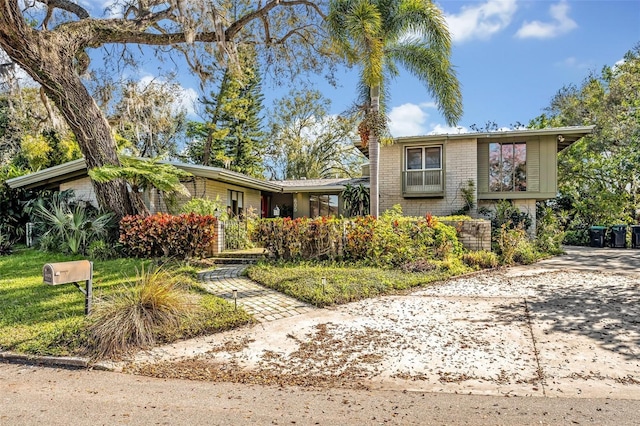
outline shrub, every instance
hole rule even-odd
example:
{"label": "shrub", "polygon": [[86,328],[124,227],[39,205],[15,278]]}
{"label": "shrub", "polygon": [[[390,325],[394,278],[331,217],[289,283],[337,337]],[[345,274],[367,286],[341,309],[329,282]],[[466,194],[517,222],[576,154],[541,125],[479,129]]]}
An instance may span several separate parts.
{"label": "shrub", "polygon": [[160,333],[170,334],[170,330],[177,328],[183,318],[194,315],[198,310],[198,306],[194,298],[184,288],[185,277],[173,274],[168,271],[157,268],[145,271],[144,269],[138,272],[134,281],[124,285],[122,289],[99,301],[94,307],[89,328],[90,338],[93,346],[91,351],[98,357],[106,357],[119,354],[131,348],[151,346],[156,340],[156,336]]}
{"label": "shrub", "polygon": [[321,218],[313,219],[301,218],[265,219],[258,221],[253,236],[254,240],[269,250],[276,259],[292,260],[335,259],[341,258],[381,267],[398,266],[410,261],[425,259],[444,259],[451,255],[460,255],[463,247],[458,240],[455,228],[442,224],[429,214],[423,218],[404,217],[399,206],[384,213],[379,220],[369,216],[352,219]]}
{"label": "shrub", "polygon": [[561,244],[565,238],[565,234],[560,228],[558,220],[551,209],[547,207],[539,210],[537,214],[538,218],[537,222],[536,239],[535,243],[537,250],[545,254],[554,255],[562,253],[562,249]]}
{"label": "shrub", "polygon": [[223,206],[218,195],[215,200],[213,200],[206,198],[193,198],[186,203],[181,207],[180,212],[185,214],[194,213],[203,216],[213,216],[217,217],[221,220],[227,220],[228,218],[226,211],[226,207]]}
{"label": "shrub", "polygon": [[427,272],[435,270],[439,267],[432,262],[427,260],[421,259],[423,260],[410,261],[405,263],[401,265],[400,269],[404,272],[410,273],[421,272]]}
{"label": "shrub", "polygon": [[13,248],[14,242],[9,232],[6,231],[4,226],[0,225],[0,256],[11,254]]}
{"label": "shrub", "polygon": [[96,240],[89,244],[87,254],[91,259],[100,260],[107,260],[112,259],[118,257],[118,252],[116,248],[110,243],[104,240]]}
{"label": "shrub", "polygon": [[462,258],[463,262],[468,266],[477,268],[482,269],[494,268],[500,265],[499,259],[497,255],[493,252],[483,250],[481,251],[471,251],[464,254]]}
{"label": "shrub", "polygon": [[524,245],[523,241],[528,241],[528,236],[525,230],[520,227],[511,230],[506,223],[500,227],[496,241],[497,248],[503,264],[510,265],[516,263],[516,253],[521,253],[524,249]]}
{"label": "shrub", "polygon": [[177,258],[198,257],[204,256],[215,237],[215,226],[218,220],[212,216],[203,216],[193,213],[188,214],[172,215],[160,213],[152,216],[125,216],[120,223],[120,242],[123,246],[124,251],[131,256],[140,257],[173,257]]}

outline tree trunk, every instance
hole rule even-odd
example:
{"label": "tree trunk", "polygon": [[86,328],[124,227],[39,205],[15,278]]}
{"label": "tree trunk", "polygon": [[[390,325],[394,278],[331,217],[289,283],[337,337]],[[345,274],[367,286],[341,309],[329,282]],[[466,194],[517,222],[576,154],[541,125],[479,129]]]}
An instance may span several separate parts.
{"label": "tree trunk", "polygon": [[[370,172],[370,215],[377,218],[379,215],[379,186],[378,182],[379,174],[379,137],[374,130],[369,132],[369,140],[368,144],[369,148]],[[371,110],[376,115],[379,111],[379,100],[380,86],[375,86],[370,88]]]}
{"label": "tree trunk", "polygon": [[[42,32],[35,31],[26,24],[19,10],[17,2],[8,0],[1,0],[3,11],[0,15],[0,47],[34,79],[41,84],[48,97],[56,104],[75,136],[89,169],[109,164],[119,165],[116,144],[107,120],[83,84],[75,68],[79,62],[76,57],[84,54],[81,43],[82,35],[66,33]],[[136,213],[131,202],[126,183],[121,180],[101,184],[93,182],[98,203],[103,209],[114,212],[118,217]]]}

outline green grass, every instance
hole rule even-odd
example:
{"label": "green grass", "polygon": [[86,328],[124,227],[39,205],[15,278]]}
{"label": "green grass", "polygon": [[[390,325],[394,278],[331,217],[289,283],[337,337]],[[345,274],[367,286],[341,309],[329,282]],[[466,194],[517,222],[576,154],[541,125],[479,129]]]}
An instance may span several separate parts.
{"label": "green grass", "polygon": [[[28,354],[66,356],[87,353],[87,327],[91,318],[84,315],[84,295],[72,284],[53,286],[42,284],[42,268],[45,263],[77,260],[83,257],[45,253],[30,249],[19,249],[13,255],[0,257],[0,350],[8,350]],[[233,305],[194,286],[191,291],[197,293],[203,311],[198,317],[186,320],[176,329],[169,331],[158,331],[158,341],[165,342],[201,335],[235,327],[250,322],[252,318],[242,309],[234,310]],[[94,297],[98,298],[114,292],[130,277],[135,277],[136,269],[141,267],[142,261],[135,259],[118,259],[94,262]]]}
{"label": "green grass", "polygon": [[[422,286],[457,275],[472,271],[458,260],[438,262],[438,268],[434,271],[414,273],[403,272],[399,270],[356,266],[346,266],[342,264],[271,264],[265,263],[256,265],[248,269],[248,277],[262,284],[313,305],[321,307],[337,304],[341,304],[376,296],[394,293],[411,288]],[[326,285],[322,284],[322,277],[326,278]]]}

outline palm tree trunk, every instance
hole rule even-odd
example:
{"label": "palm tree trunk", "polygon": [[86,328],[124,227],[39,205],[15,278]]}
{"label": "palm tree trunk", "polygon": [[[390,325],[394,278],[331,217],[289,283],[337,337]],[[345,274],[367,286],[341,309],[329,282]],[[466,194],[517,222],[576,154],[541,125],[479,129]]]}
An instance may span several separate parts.
{"label": "palm tree trunk", "polygon": [[[369,139],[368,143],[369,149],[370,171],[370,215],[377,218],[379,215],[379,186],[378,182],[379,174],[379,137],[373,128],[369,133]],[[370,88],[371,112],[378,114],[380,105],[379,100],[380,86],[375,86]]]}

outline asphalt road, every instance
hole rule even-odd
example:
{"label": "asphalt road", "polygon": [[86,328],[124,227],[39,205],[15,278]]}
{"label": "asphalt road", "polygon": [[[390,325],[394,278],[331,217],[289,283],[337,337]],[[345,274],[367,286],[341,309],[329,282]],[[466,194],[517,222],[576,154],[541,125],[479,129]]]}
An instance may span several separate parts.
{"label": "asphalt road", "polygon": [[159,424],[182,425],[284,425],[376,425],[380,424],[425,425],[534,425],[559,424],[640,425],[639,401],[579,398],[507,397],[395,391],[365,391],[334,389],[311,389],[253,386],[225,383],[157,379],[109,372],[73,370],[0,363],[0,425],[144,425]]}

